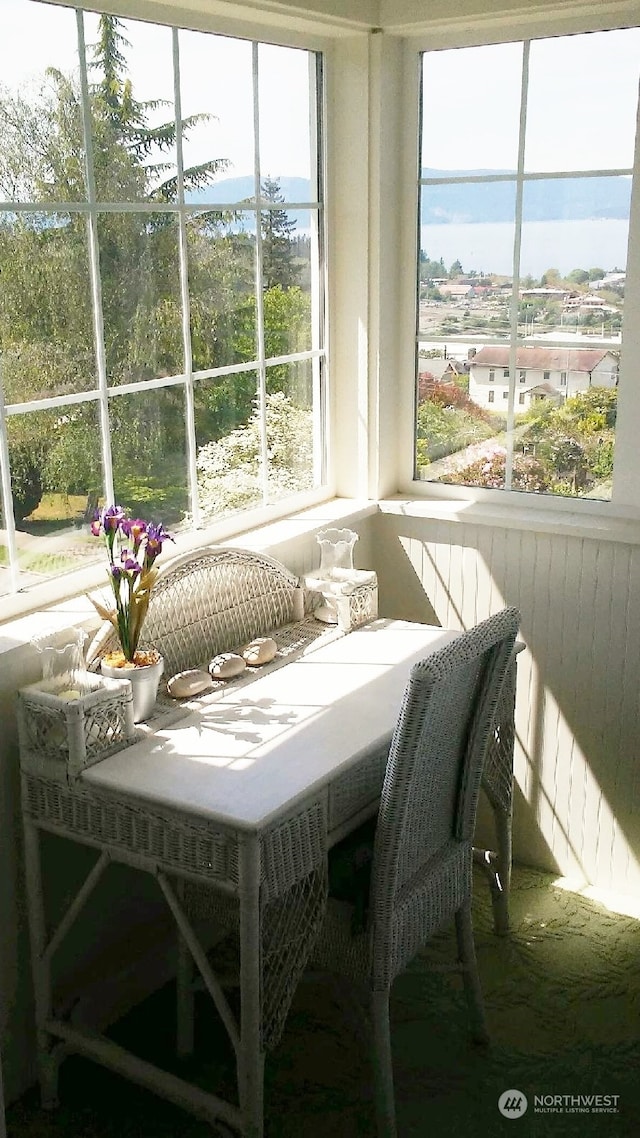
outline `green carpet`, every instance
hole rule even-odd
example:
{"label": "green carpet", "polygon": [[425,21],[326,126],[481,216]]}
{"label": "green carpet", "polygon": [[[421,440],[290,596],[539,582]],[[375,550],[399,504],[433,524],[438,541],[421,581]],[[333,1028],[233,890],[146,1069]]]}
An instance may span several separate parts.
{"label": "green carpet", "polygon": [[[512,893],[512,934],[501,940],[493,935],[487,888],[479,878],[474,902],[476,941],[493,1045],[487,1050],[472,1047],[467,1030],[466,1011],[459,975],[426,971],[425,958],[419,958],[393,988],[393,1035],[399,1138],[483,1138],[506,1135],[528,1138],[602,1135],[606,1138],[640,1138],[640,920],[612,913],[599,904],[554,886],[554,876],[516,867]],[[311,977],[301,984],[280,1045],[267,1064],[265,1113],[267,1138],[367,1138],[374,1135],[369,1058],[343,1018],[328,978]],[[35,1090],[8,1110],[8,1138],[213,1138],[217,1130],[84,1060],[69,1057],[61,1069],[61,1107],[51,1115],[40,1111]],[[197,1060],[184,1067],[172,1061],[172,991],[169,985],[120,1023],[112,1034],[146,1056],[211,1086],[225,1084],[228,1094],[233,1070],[228,1049],[204,997],[198,1001]],[[588,1096],[618,1096],[617,1113],[579,1112],[563,1099],[554,1112],[535,1110],[537,1096]],[[497,1100],[507,1089],[525,1093],[529,1106],[521,1117],[502,1117]],[[434,955],[448,957],[449,933],[439,938]]]}

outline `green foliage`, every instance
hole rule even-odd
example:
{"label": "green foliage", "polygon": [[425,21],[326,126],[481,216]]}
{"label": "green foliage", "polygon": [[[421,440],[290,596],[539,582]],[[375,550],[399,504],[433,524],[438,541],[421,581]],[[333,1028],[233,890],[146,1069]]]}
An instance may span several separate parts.
{"label": "green foliage", "polygon": [[[498,489],[505,488],[506,472],[506,453],[504,449],[497,446],[494,450],[464,467],[445,476],[442,480],[449,483]],[[533,457],[519,455],[514,460],[512,474],[512,488],[519,491],[542,492],[547,488],[546,474],[543,466]]]}
{"label": "green foliage", "polygon": [[[600,484],[606,484],[612,475],[617,391],[614,389],[595,387],[573,397],[559,407],[550,402],[538,403],[520,418],[525,428],[515,445],[512,467],[511,487],[515,490],[571,496],[593,496]],[[501,447],[494,447],[489,451],[443,476],[442,481],[488,488],[505,488],[505,450]],[[448,442],[442,441],[442,453],[452,453],[469,443],[469,439],[452,446],[455,441],[455,424],[450,419],[451,431]],[[418,461],[427,461],[435,456],[422,445]]]}
{"label": "green foliage", "polygon": [[[43,212],[0,215],[0,340],[5,398],[8,404],[96,389],[97,381],[86,218],[81,214],[47,214],[46,201],[86,201],[85,160],[78,80],[51,69],[32,97],[0,89],[0,197],[43,201]],[[175,145],[176,125],[168,107],[166,124],[151,128],[148,121],[162,103],[137,100],[127,70],[127,44],[119,19],[104,14],[98,21],[98,42],[89,48],[91,124],[97,194],[100,201],[158,201],[157,213],[103,211],[98,220],[99,267],[107,382],[115,386],[183,372],[184,350],[176,220],[160,206],[176,198],[176,178],[166,159]],[[195,371],[244,362],[257,356],[255,234],[238,229],[233,216],[212,210],[195,216],[187,226],[192,361]],[[114,480],[122,499],[145,510],[165,506],[172,521],[185,507],[185,408],[182,388],[167,388],[162,391],[112,398],[109,403]],[[44,492],[86,495],[87,506],[102,493],[102,468],[96,403],[88,402],[49,412],[12,415],[9,442],[16,519],[20,524],[38,505]],[[264,284],[265,352],[271,358],[310,348],[310,296],[297,284],[301,263],[294,248],[293,229],[278,182],[267,179],[261,193],[275,208],[261,213]],[[203,443],[217,441],[251,421],[258,387],[255,371],[195,384],[196,438]],[[268,390],[291,395],[297,407],[309,405],[307,369],[304,365],[281,365],[268,369]],[[224,159],[214,159],[184,171],[185,189],[200,187],[228,165]],[[181,122],[183,133],[208,116],[194,116]]]}
{"label": "green foliage", "polygon": [[585,284],[590,279],[588,271],[578,268],[573,270],[567,275],[566,280],[579,285]]}
{"label": "green foliage", "polygon": [[[206,517],[219,517],[262,502],[262,433],[260,409],[258,403],[246,426],[233,431],[220,440],[201,447],[198,454],[198,478],[201,506]],[[268,500],[273,502],[312,485],[313,419],[310,411],[297,407],[283,392],[266,395],[265,412],[268,453],[266,477]]]}
{"label": "green foliage", "polygon": [[478,442],[490,437],[495,433],[495,428],[482,416],[471,414],[463,407],[450,404],[446,406],[431,400],[421,403],[417,413],[416,452],[418,466],[424,466],[437,459],[456,452],[472,443]]}
{"label": "green foliage", "polygon": [[[298,271],[294,261],[291,236],[296,226],[285,209],[271,209],[262,211],[261,216],[263,267],[263,287],[268,290],[277,287],[286,287],[294,281]],[[261,186],[262,197],[268,202],[277,203],[284,202],[279,183],[271,179],[266,179]]]}

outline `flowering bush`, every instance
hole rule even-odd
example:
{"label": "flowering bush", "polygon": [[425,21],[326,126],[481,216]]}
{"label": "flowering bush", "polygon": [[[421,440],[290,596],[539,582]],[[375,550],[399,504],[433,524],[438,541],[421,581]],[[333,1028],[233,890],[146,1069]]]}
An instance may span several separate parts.
{"label": "flowering bush", "polygon": [[113,505],[96,511],[90,533],[104,539],[109,562],[109,579],[115,602],[115,608],[109,610],[92,598],[93,603],[102,618],[111,622],[116,630],[125,661],[131,664],[147,662],[136,658],[141,631],[148,607],[151,591],[158,573],[155,563],[166,540],[174,540],[161,524],[148,523],[140,519],[130,520],[121,506]]}

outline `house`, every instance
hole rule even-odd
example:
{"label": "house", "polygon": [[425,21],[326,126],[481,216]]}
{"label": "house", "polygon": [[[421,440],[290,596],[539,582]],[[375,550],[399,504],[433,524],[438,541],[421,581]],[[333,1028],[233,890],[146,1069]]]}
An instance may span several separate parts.
{"label": "house", "polygon": [[[527,346],[516,349],[516,375],[514,405],[516,411],[526,411],[534,401],[551,399],[560,402],[593,386],[616,387],[618,380],[618,359],[611,351],[604,349],[582,349],[534,347]],[[471,361],[469,376],[469,397],[479,405],[494,410],[505,409],[509,394],[510,368],[510,353],[508,347],[490,346],[477,351]]]}
{"label": "house", "polygon": [[[230,73],[228,99],[182,107],[184,116],[205,112],[207,139],[217,128],[217,115],[231,105],[245,116],[220,142],[214,157],[227,162],[258,133],[266,172],[300,172],[312,199],[289,198],[328,232],[324,247],[310,257],[295,298],[309,301],[289,323],[281,309],[269,309],[271,340],[248,325],[265,300],[257,285],[254,308],[244,306],[241,343],[223,339],[236,314],[235,279],[224,279],[227,308],[209,355],[196,350],[208,327],[207,310],[180,309],[189,288],[193,212],[170,201],[163,229],[154,220],[165,204],[161,194],[99,205],[66,197],[57,203],[63,222],[47,232],[47,246],[56,248],[46,277],[33,262],[31,219],[53,207],[47,171],[38,170],[46,202],[16,201],[23,173],[2,162],[1,223],[28,233],[30,254],[14,261],[13,285],[23,272],[22,304],[48,320],[60,312],[64,333],[84,328],[85,348],[57,375],[65,340],[32,344],[33,389],[0,408],[3,550],[9,584],[0,599],[0,865],[0,1042],[7,1098],[12,1101],[34,1082],[33,1011],[25,905],[15,690],[40,678],[41,665],[31,640],[45,627],[96,629],[97,619],[84,594],[103,584],[103,568],[60,567],[59,535],[12,531],[12,472],[28,470],[30,424],[55,423],[61,406],[87,410],[84,436],[88,473],[110,469],[125,430],[134,411],[155,428],[162,413],[174,415],[166,449],[156,444],[160,472],[179,472],[161,491],[189,515],[196,476],[193,390],[210,409],[226,383],[230,402],[253,375],[252,399],[262,404],[270,383],[294,374],[314,414],[327,417],[326,448],[307,463],[308,483],[271,487],[255,461],[247,509],[197,522],[177,534],[177,549],[228,542],[270,552],[300,576],[318,564],[317,531],[330,525],[358,531],[357,564],[378,572],[381,614],[456,628],[468,627],[504,604],[518,605],[525,650],[518,661],[514,835],[515,860],[546,869],[567,883],[640,897],[640,572],[640,385],[636,381],[640,337],[631,319],[619,354],[610,350],[517,348],[516,409],[602,384],[619,387],[613,475],[590,499],[422,482],[416,476],[415,430],[417,206],[429,187],[417,159],[423,107],[420,80],[434,71],[437,180],[456,162],[455,188],[486,181],[510,191],[513,213],[532,183],[571,177],[590,156],[598,173],[604,160],[598,147],[567,170],[524,170],[517,157],[522,75],[512,60],[532,58],[564,43],[598,37],[598,76],[564,77],[562,114],[553,100],[544,131],[557,131],[545,161],[569,151],[573,122],[586,122],[599,89],[612,93],[607,117],[636,125],[636,107],[615,102],[638,83],[614,84],[618,64],[605,50],[609,29],[630,43],[625,58],[640,59],[638,8],[615,0],[468,0],[462,13],[446,0],[139,0],[112,0],[112,9],[141,25],[162,23],[162,58],[170,69],[178,41],[199,49],[199,36],[213,34]],[[29,74],[37,54],[55,72],[59,60],[48,54],[44,20],[56,18],[78,31],[71,1],[32,3],[19,24],[20,0],[0,5],[0,75],[22,59]],[[306,97],[297,101],[285,90],[274,104],[279,130],[265,145],[262,76],[278,74],[284,48],[302,58]],[[509,349],[485,347],[470,365],[475,401],[504,408]],[[127,302],[122,325],[137,325],[144,339],[137,373],[113,380],[108,369],[121,344],[108,323]],[[117,889],[118,911],[96,913],[92,942],[109,944],[147,913],[130,902],[125,873]],[[103,322],[98,241],[101,229],[111,241],[136,230],[129,256],[113,257]],[[640,245],[632,220],[624,301],[628,313],[640,311]],[[174,266],[173,290],[156,302],[156,277],[143,278],[153,237],[162,241],[163,264]],[[45,869],[58,878],[61,908],[68,866],[80,875],[76,853],[51,841]],[[223,266],[234,239],[215,250],[216,217],[195,236]],[[220,69],[206,61],[180,71],[185,84],[205,78],[208,93]],[[20,421],[27,425],[21,466],[9,464],[9,446]],[[73,293],[62,288],[62,268],[73,257],[81,269]],[[76,138],[79,120],[75,103],[55,131]],[[236,41],[249,82],[246,103],[233,66]],[[96,996],[115,990],[115,973],[96,975]],[[250,195],[242,188],[227,212],[251,212]],[[158,101],[173,99],[174,79],[167,71]],[[640,169],[632,135],[625,142],[630,167]],[[84,175],[77,145],[70,164],[80,184]],[[260,464],[270,458],[270,435],[262,431]],[[499,223],[513,252],[515,222]],[[19,289],[9,292],[3,272],[2,294],[18,307]],[[192,335],[196,353],[187,370],[182,361]],[[148,51],[155,69],[165,67],[155,43]],[[554,265],[557,247],[546,237],[545,260]],[[110,11],[110,0],[92,0],[89,11]],[[326,169],[326,194],[318,195],[316,173]],[[46,289],[51,304],[39,310],[36,289]],[[2,342],[2,373],[15,365]],[[463,213],[456,219],[466,234],[476,232]],[[65,386],[35,389],[52,375]],[[513,286],[506,279],[499,287],[507,304]],[[326,300],[326,321],[310,324]],[[110,401],[118,399],[120,416],[110,420]],[[153,943],[139,969],[157,957]],[[492,822],[486,811],[479,824],[486,834]],[[239,227],[243,251],[252,231]],[[66,224],[71,206],[82,224]],[[173,40],[169,25],[189,31]],[[309,72],[318,79],[309,98]]]}

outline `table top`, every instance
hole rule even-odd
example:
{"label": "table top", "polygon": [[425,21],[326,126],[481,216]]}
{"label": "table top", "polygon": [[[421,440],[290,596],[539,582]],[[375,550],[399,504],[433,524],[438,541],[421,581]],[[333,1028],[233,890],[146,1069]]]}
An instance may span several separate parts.
{"label": "table top", "polygon": [[380,618],[301,657],[239,689],[223,689],[186,716],[84,771],[80,781],[97,789],[161,805],[250,832],[259,831],[336,778],[343,771],[391,737],[411,665],[457,637],[459,633],[433,626]]}

